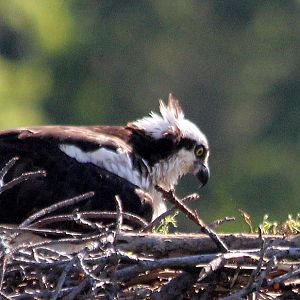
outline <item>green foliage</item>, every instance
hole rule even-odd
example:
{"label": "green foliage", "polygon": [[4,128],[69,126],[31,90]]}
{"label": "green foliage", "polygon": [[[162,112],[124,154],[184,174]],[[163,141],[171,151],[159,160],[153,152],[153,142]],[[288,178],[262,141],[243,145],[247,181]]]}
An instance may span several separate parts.
{"label": "green foliage", "polygon": [[163,234],[168,234],[172,228],[177,228],[177,224],[176,217],[178,214],[178,212],[176,212],[172,215],[170,215],[165,218],[161,221],[160,225],[154,228],[154,232],[156,233]]}
{"label": "green foliage", "polygon": [[259,225],[263,234],[277,234],[278,232],[278,222],[269,220],[269,216],[267,215],[268,214],[264,215],[262,224]]}
{"label": "green foliage", "polygon": [[298,213],[295,218],[290,214],[288,216],[287,220],[284,221],[279,223],[276,221],[272,221],[270,220],[268,215],[264,216],[262,224],[260,226],[261,229],[263,234],[287,234],[285,235],[292,234],[299,234],[300,232],[300,213]]}

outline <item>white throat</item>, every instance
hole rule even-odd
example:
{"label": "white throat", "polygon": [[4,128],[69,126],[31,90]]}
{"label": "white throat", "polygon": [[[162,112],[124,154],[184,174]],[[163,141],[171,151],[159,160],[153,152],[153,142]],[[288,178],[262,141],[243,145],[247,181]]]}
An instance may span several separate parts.
{"label": "white throat", "polygon": [[173,189],[177,182],[179,178],[188,173],[191,169],[193,165],[194,157],[193,153],[182,148],[181,150],[167,160],[163,160],[157,163],[153,166],[152,177],[156,179],[155,185],[159,185],[167,190]]}

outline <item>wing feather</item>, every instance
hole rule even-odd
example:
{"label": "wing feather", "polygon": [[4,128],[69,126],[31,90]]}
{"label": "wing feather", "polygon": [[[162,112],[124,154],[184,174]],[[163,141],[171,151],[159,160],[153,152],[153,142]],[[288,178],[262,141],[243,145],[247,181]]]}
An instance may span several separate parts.
{"label": "wing feather", "polygon": [[12,139],[16,138],[20,140],[32,140],[30,141],[39,140],[46,141],[53,144],[72,144],[86,151],[92,151],[104,146],[105,147],[113,149],[122,148],[131,151],[131,147],[127,143],[129,131],[123,127],[119,126],[47,126],[40,126],[42,127],[23,128],[4,131],[0,132],[0,141],[4,138],[6,139],[10,137]]}
{"label": "wing feather", "polygon": [[95,126],[80,127],[68,126],[46,126],[42,127],[26,128],[0,131],[0,168],[2,168],[8,160],[15,156],[20,158],[16,164],[8,173],[5,178],[6,181],[13,179],[24,172],[40,170],[46,170],[47,177],[29,180],[14,188],[0,195],[0,223],[14,223],[22,221],[26,216],[40,208],[46,207],[56,202],[90,191],[94,191],[95,195],[84,209],[101,210],[115,210],[115,195],[119,194],[123,204],[124,210],[138,214],[148,220],[152,218],[152,201],[151,197],[144,199],[134,191],[138,187],[127,180],[100,167],[89,163],[83,164],[68,156],[60,150],[59,145],[64,144],[74,145],[84,151],[94,151],[102,147],[113,149],[121,149],[131,152],[131,147],[127,142],[129,134],[123,127]]}

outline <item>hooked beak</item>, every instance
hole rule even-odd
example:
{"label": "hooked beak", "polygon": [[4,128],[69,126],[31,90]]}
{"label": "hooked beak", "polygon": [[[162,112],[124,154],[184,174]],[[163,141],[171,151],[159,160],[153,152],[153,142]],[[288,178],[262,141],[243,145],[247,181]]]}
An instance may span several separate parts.
{"label": "hooked beak", "polygon": [[203,164],[200,164],[200,168],[199,170],[196,174],[196,175],[198,179],[202,184],[202,188],[207,183],[210,175],[209,167]]}

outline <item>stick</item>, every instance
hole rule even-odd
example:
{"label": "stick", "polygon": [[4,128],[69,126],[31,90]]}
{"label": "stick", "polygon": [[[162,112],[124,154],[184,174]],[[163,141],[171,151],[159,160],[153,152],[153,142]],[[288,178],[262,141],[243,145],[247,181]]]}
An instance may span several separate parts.
{"label": "stick", "polygon": [[31,223],[37,219],[47,214],[54,212],[55,210],[76,204],[82,201],[90,198],[94,196],[94,192],[89,192],[84,194],[83,194],[54,204],[41,210],[34,214],[30,216],[23,222],[19,225],[20,228],[25,227],[26,227]]}
{"label": "stick", "polygon": [[122,203],[120,198],[117,194],[115,197],[116,205],[116,211],[117,215],[116,222],[116,228],[115,235],[119,234],[120,233],[123,222],[123,212]]}
{"label": "stick", "polygon": [[[67,221],[75,221],[74,219],[74,215],[72,214],[65,214],[67,215],[62,215],[47,217],[30,224],[27,228],[38,228],[51,224],[59,223]],[[80,216],[86,218],[103,220],[108,219],[115,220],[117,217],[117,212],[105,211],[87,211],[83,212],[80,212]],[[137,216],[130,213],[124,212],[123,213],[123,218],[135,224],[140,227],[144,227],[148,223],[141,218]]]}
{"label": "stick", "polygon": [[[138,264],[120,269],[113,274],[112,273],[112,278],[119,280],[128,280],[146,271],[157,269],[177,267],[194,267],[200,264],[206,264],[221,255],[219,254],[202,254],[204,255],[185,256],[166,258],[144,261],[140,261]],[[234,259],[238,261],[257,260],[260,258],[256,255],[252,254],[235,252],[236,253],[227,253],[230,259]]]}
{"label": "stick", "polygon": [[156,185],[156,189],[162,193],[163,197],[174,205],[181,211],[188,216],[188,218],[194,222],[200,227],[201,231],[209,236],[214,242],[220,251],[224,252],[228,252],[228,249],[224,242],[220,239],[216,233],[205,225],[205,224],[200,218],[196,212],[194,212],[178,199],[176,197],[173,190],[167,191],[162,188]]}
{"label": "stick", "polygon": [[67,300],[71,300],[75,299],[75,298],[87,285],[89,280],[87,279],[89,278],[85,278],[78,286],[75,286],[73,290],[67,295],[62,299]]}
{"label": "stick", "polygon": [[212,229],[213,230],[214,230],[218,227],[225,223],[234,221],[236,220],[235,217],[225,217],[225,218],[213,221],[212,223],[207,226]]}
{"label": "stick", "polygon": [[19,157],[15,157],[13,158],[6,163],[4,167],[0,170],[0,178],[1,186],[3,185],[3,181],[5,176],[9,170],[13,167],[17,160],[19,160]]}
{"label": "stick", "polygon": [[192,273],[187,272],[183,272],[174,278],[168,283],[162,287],[160,291],[155,293],[151,296],[151,300],[166,300],[181,299],[184,292],[184,291],[189,289],[196,281],[198,276],[198,272]]}
{"label": "stick", "polygon": [[64,283],[66,279],[66,277],[72,266],[75,261],[75,258],[74,258],[69,261],[69,262],[65,267],[59,278],[57,285],[54,292],[51,297],[50,299],[52,300],[56,300],[58,297]]}
{"label": "stick", "polygon": [[[145,254],[150,254],[159,257],[173,253],[184,255],[192,254],[211,253],[216,253],[218,250],[214,242],[207,235],[201,234],[169,234],[165,235],[157,234],[148,234],[128,232],[123,232],[117,237],[119,250],[127,251],[138,252],[142,249]],[[267,251],[266,255],[269,257],[275,255],[280,258],[289,257],[296,259],[300,257],[300,243],[298,235],[283,238],[281,235],[271,235],[263,237],[267,241],[273,240],[272,245]],[[259,250],[261,246],[261,241],[256,234],[220,234],[220,237],[229,245],[230,249],[239,249],[242,251],[246,251],[246,249],[255,249]]]}
{"label": "stick", "polygon": [[[178,209],[176,206],[173,206],[173,207],[169,209],[165,212],[163,213],[146,226],[140,231],[143,232],[150,232],[161,223],[162,220],[166,218],[166,217],[175,213]],[[181,200],[183,203],[187,203],[191,201],[193,201],[199,199],[199,195],[195,193],[186,197]]]}
{"label": "stick", "polygon": [[25,181],[29,179],[32,179],[38,177],[44,177],[46,176],[46,172],[44,171],[36,171],[34,172],[29,172],[21,174],[20,176],[4,184],[3,185],[3,181],[2,184],[0,188],[0,194],[7,190],[12,188],[18,184]]}
{"label": "stick", "polygon": [[18,177],[6,183],[4,183],[4,178],[7,173],[15,164],[19,159],[19,157],[14,157],[6,163],[4,167],[0,170],[0,194],[9,189],[10,189],[16,185],[29,179],[36,178],[34,177],[46,176],[46,172],[44,171],[27,172],[22,174]]}

